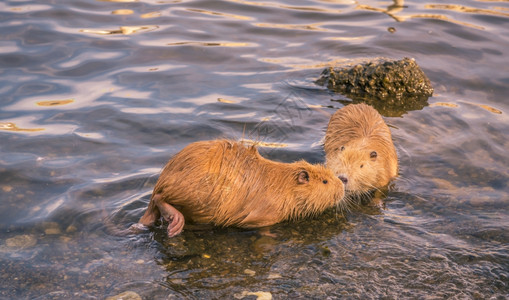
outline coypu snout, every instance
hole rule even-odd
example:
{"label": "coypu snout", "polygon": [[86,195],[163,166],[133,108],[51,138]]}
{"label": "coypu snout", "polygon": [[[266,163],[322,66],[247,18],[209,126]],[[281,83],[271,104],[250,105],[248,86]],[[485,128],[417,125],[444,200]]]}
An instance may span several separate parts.
{"label": "coypu snout", "polygon": [[348,182],[348,178],[346,176],[342,175],[338,175],[338,178],[342,181],[345,186],[346,186],[346,185]]}

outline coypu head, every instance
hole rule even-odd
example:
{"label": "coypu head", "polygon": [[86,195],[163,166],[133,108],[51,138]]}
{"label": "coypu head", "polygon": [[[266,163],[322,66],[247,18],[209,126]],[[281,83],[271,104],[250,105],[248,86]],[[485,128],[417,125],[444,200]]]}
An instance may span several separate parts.
{"label": "coypu head", "polygon": [[294,173],[295,184],[293,190],[298,206],[304,206],[303,210],[310,213],[323,211],[325,208],[337,205],[341,205],[344,197],[345,189],[342,181],[329,169],[321,165],[312,165],[301,160],[300,162],[294,163],[296,167]]}
{"label": "coypu head", "polygon": [[372,138],[367,143],[366,140],[354,140],[342,145],[335,151],[327,156],[327,167],[331,169],[345,184],[345,189],[348,194],[362,194],[387,185],[392,177],[396,176],[395,172],[397,168],[393,163],[396,159],[388,149],[393,149],[384,145],[383,141],[377,141]]}
{"label": "coypu head", "polygon": [[327,129],[324,146],[326,154],[326,165],[338,176],[344,179],[347,194],[364,194],[372,190],[381,188],[387,185],[391,179],[397,175],[398,163],[396,151],[393,144],[390,130],[379,113],[371,106],[364,104],[352,104],[339,109],[331,118]]}

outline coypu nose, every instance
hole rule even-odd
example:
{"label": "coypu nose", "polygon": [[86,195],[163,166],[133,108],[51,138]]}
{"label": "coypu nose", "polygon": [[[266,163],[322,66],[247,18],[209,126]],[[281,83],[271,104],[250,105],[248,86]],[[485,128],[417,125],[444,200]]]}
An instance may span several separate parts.
{"label": "coypu nose", "polygon": [[348,182],[348,179],[344,176],[343,175],[339,175],[338,177],[343,183],[345,186]]}

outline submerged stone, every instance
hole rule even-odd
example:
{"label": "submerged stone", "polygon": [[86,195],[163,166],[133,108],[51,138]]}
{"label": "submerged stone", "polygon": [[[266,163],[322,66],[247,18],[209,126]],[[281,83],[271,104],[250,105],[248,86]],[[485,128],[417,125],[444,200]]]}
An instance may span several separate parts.
{"label": "submerged stone", "polygon": [[272,294],[269,292],[259,291],[255,292],[243,291],[243,292],[239,294],[235,294],[234,297],[238,299],[243,299],[250,296],[255,296],[257,300],[271,300],[272,298]]}
{"label": "submerged stone", "polygon": [[140,295],[139,295],[135,292],[131,291],[127,291],[120,294],[106,298],[106,300],[140,300],[142,299]]}
{"label": "submerged stone", "polygon": [[430,81],[413,58],[404,58],[400,60],[391,60],[383,58],[379,58],[365,63],[357,64],[352,66],[334,67],[325,68],[317,82],[320,85],[326,85],[329,89],[342,94],[350,98],[356,102],[365,102],[375,107],[381,112],[395,109],[396,113],[387,112],[386,115],[399,115],[403,111],[416,110],[428,105],[427,100],[433,93],[433,88]]}
{"label": "submerged stone", "polygon": [[7,247],[14,249],[23,249],[32,247],[36,245],[37,244],[37,240],[33,235],[29,235],[25,234],[24,235],[20,235],[6,239],[5,243]]}
{"label": "submerged stone", "polygon": [[47,235],[57,235],[61,234],[61,230],[59,224],[55,222],[45,222],[43,223],[44,229],[44,233]]}

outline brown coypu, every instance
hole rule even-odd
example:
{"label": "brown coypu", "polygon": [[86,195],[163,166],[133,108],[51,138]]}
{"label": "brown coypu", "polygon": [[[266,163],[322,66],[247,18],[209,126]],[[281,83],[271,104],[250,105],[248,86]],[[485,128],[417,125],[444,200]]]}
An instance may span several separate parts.
{"label": "brown coypu", "polygon": [[365,104],[351,104],[337,110],[330,119],[326,133],[324,145],[326,156],[326,166],[330,169],[345,182],[345,188],[347,195],[362,195],[374,190],[378,190],[388,185],[391,179],[397,176],[398,170],[398,157],[392,139],[390,130],[378,112],[372,107]]}
{"label": "brown coypu", "polygon": [[150,227],[162,215],[169,223],[167,234],[171,237],[180,233],[185,223],[184,218],[199,223],[209,223],[220,226],[233,226],[247,228],[263,227],[283,221],[309,216],[322,212],[326,209],[335,205],[341,205],[344,194],[344,186],[341,180],[328,169],[321,165],[313,165],[303,161],[288,163],[275,162],[262,157],[255,146],[246,146],[241,143],[227,140],[193,142],[175,155],[164,168],[155,186],[148,208],[138,223]]}

